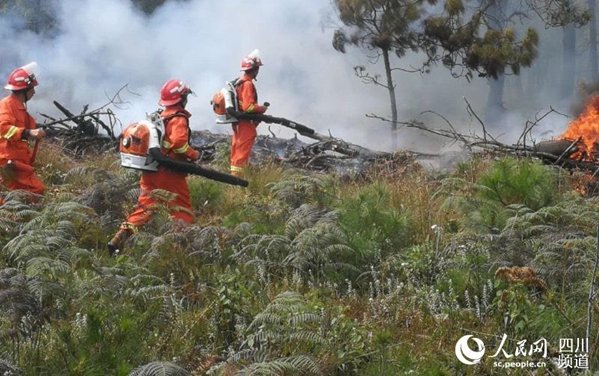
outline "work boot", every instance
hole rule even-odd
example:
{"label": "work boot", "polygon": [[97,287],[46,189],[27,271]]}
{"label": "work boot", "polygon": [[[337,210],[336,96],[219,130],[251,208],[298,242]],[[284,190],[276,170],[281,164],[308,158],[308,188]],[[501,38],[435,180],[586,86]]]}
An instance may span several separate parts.
{"label": "work boot", "polygon": [[111,256],[116,256],[120,254],[120,249],[123,243],[132,235],[132,231],[128,229],[120,229],[109,242],[107,245],[109,252]]}

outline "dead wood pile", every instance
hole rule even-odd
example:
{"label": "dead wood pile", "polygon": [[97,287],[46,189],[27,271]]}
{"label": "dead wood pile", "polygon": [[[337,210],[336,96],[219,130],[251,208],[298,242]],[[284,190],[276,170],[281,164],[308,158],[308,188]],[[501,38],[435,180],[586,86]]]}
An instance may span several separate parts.
{"label": "dead wood pile", "polygon": [[553,113],[565,116],[551,107],[547,112],[542,115],[536,114],[534,121],[527,121],[516,143],[508,144],[499,141],[487,131],[485,124],[474,111],[465,98],[467,109],[472,118],[476,120],[480,126],[482,132],[461,133],[443,116],[433,111],[426,111],[422,113],[431,113],[440,117],[447,124],[447,128],[431,128],[420,121],[414,120],[400,123],[405,127],[412,128],[446,138],[452,143],[459,143],[463,149],[472,154],[481,153],[501,155],[510,155],[518,157],[530,157],[537,158],[548,164],[554,165],[567,169],[577,169],[589,171],[595,174],[599,169],[599,156],[584,153],[585,147],[580,139],[535,140],[532,135],[532,131],[545,118]]}
{"label": "dead wood pile", "polygon": [[[289,167],[322,172],[335,172],[342,175],[361,173],[373,167],[381,168],[384,164],[390,173],[402,168],[416,159],[425,155],[411,152],[391,153],[375,151],[331,137],[326,140],[309,144],[302,141],[297,138],[287,139],[264,135],[258,135],[252,151],[252,163],[260,165],[275,161]],[[201,162],[210,163],[220,158],[228,158],[230,139],[229,135],[212,133],[208,131],[193,131],[191,144],[202,153]],[[345,154],[341,153],[341,149]]]}

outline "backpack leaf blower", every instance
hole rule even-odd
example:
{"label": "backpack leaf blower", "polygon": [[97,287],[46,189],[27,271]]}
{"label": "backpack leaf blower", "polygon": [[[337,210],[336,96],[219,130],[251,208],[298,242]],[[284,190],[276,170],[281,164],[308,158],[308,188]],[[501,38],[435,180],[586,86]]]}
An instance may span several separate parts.
{"label": "backpack leaf blower", "polygon": [[147,119],[129,125],[125,130],[121,138],[119,147],[122,167],[145,171],[158,171],[158,167],[162,166],[171,170],[182,172],[203,177],[220,182],[232,185],[247,187],[249,183],[241,178],[214,170],[202,167],[194,163],[183,161],[168,157],[161,152],[161,146],[165,131],[165,125],[163,120],[158,113],[152,113],[147,115]]}

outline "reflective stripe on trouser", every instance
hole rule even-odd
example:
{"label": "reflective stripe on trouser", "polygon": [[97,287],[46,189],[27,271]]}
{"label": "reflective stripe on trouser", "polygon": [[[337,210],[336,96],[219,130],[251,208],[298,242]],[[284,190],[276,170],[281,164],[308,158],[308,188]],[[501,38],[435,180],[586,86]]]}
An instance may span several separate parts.
{"label": "reflective stripe on trouser", "polygon": [[35,173],[35,169],[30,165],[24,162],[18,161],[14,161],[9,165],[7,165],[7,161],[4,160],[0,165],[4,166],[0,177],[0,181],[7,186],[9,190],[24,190],[36,194],[43,194],[45,191],[45,186]]}
{"label": "reflective stripe on trouser", "polygon": [[233,132],[231,148],[231,172],[242,172],[244,167],[246,167],[249,163],[253,144],[257,134],[256,126],[250,122],[245,121],[241,121],[233,126]]}
{"label": "reflective stripe on trouser", "polygon": [[158,172],[143,172],[140,184],[141,193],[138,199],[137,205],[133,213],[128,216],[125,223],[120,227],[123,229],[134,229],[130,226],[140,226],[150,221],[156,209],[157,200],[151,197],[151,192],[155,189],[160,189],[169,191],[176,194],[176,198],[165,204],[170,210],[170,215],[175,219],[183,220],[188,223],[193,223],[195,219],[193,215],[188,186],[186,180],[186,175],[161,168]]}
{"label": "reflective stripe on trouser", "polygon": [[129,222],[123,222],[120,227],[121,230],[126,230],[131,232],[132,233],[137,233],[138,231],[138,227],[133,224]]}

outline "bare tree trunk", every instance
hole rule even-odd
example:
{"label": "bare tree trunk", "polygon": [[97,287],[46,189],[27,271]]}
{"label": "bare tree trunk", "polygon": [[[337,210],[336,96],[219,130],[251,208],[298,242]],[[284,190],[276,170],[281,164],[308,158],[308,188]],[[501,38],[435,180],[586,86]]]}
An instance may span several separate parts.
{"label": "bare tree trunk", "polygon": [[568,99],[573,95],[576,78],[576,39],[575,26],[571,24],[563,27],[563,49],[562,58],[563,62],[562,71],[561,93],[562,99]]}
{"label": "bare tree trunk", "polygon": [[387,81],[387,88],[388,88],[391,107],[392,116],[391,133],[391,147],[393,151],[397,149],[397,134],[396,136],[398,118],[396,98],[395,90],[395,86],[393,81],[392,74],[389,57],[389,53],[388,49],[383,49],[383,56],[384,60],[386,77]]}
{"label": "bare tree trunk", "polygon": [[591,74],[590,78],[593,83],[599,82],[599,67],[597,47],[597,31],[596,8],[596,0],[588,0],[588,6],[591,17],[589,24],[589,44],[590,42],[589,56],[590,70]]}
{"label": "bare tree trunk", "polygon": [[490,88],[485,109],[485,121],[493,128],[495,129],[506,110],[503,103],[503,98],[505,83],[505,75],[500,75],[498,79],[488,78],[488,84]]}
{"label": "bare tree trunk", "polygon": [[42,9],[41,0],[36,0],[34,3],[35,11],[31,12],[33,13],[32,24],[32,29],[36,34],[40,34],[41,28],[41,18],[43,14]]}
{"label": "bare tree trunk", "polygon": [[[485,112],[485,121],[493,128],[495,129],[506,110],[503,103],[503,99],[505,83],[505,77],[502,73],[497,79],[491,77],[487,79],[489,90]],[[488,12],[491,18],[488,25],[489,29],[494,30],[502,30],[506,25],[505,17],[502,13],[501,6],[506,6],[505,2],[502,4],[501,0],[484,0],[480,2],[482,6],[488,6]]]}
{"label": "bare tree trunk", "polygon": [[[522,72],[521,70],[520,74],[512,76],[512,81],[514,89],[514,94],[516,103],[521,103],[525,100],[524,89],[524,80],[522,76]],[[530,72],[526,72],[527,74]]]}

